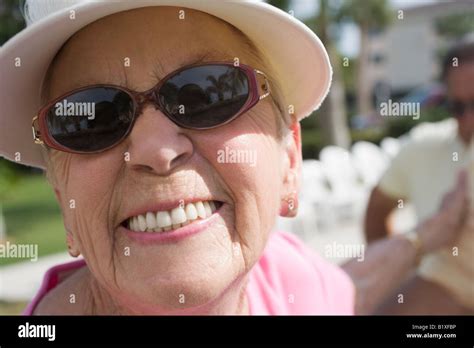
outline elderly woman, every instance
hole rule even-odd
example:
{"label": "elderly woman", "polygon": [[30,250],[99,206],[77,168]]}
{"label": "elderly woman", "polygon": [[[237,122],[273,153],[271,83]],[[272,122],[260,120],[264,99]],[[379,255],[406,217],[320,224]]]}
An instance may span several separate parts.
{"label": "elderly woman", "polygon": [[[418,227],[417,234],[380,241],[367,251],[364,262],[351,261],[341,269],[323,260],[290,233],[271,232],[278,215],[291,217],[297,213],[301,148],[299,121],[319,105],[329,89],[331,70],[327,55],[319,39],[299,21],[279,10],[261,2],[159,0],[153,1],[91,2],[27,1],[27,15],[31,25],[2,48],[0,59],[2,73],[0,155],[23,164],[44,168],[61,206],[70,254],[84,259],[52,268],[25,314],[338,314],[369,313],[403,280],[421,254],[453,242],[462,220],[461,206],[466,206],[465,178],[460,178],[458,188],[445,198],[444,210]],[[34,141],[30,134],[32,120]]]}

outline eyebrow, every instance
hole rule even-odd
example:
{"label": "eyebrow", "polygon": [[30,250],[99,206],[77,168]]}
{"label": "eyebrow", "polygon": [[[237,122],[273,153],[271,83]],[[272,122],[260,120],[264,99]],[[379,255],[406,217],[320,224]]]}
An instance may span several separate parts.
{"label": "eyebrow", "polygon": [[193,56],[182,64],[182,67],[189,65],[199,64],[200,63],[204,63],[208,61],[217,60],[221,60],[223,61],[231,59],[230,60],[234,59],[232,58],[223,58],[223,56],[228,56],[228,54],[223,52],[217,51],[208,51],[199,55]]}
{"label": "eyebrow", "polygon": [[[212,61],[228,61],[233,60],[227,53],[216,51],[206,51],[206,52],[198,54],[193,55],[180,63],[176,68],[170,71],[165,71],[162,66],[159,62],[155,62],[149,74],[157,81],[162,80],[165,76],[173,71],[183,68],[183,67],[195,65]],[[226,58],[222,58],[225,56]]]}
{"label": "eyebrow", "polygon": [[[231,61],[235,58],[230,58],[230,55],[226,53],[218,51],[207,51],[203,53],[195,54],[182,61],[177,67],[169,71],[164,70],[163,67],[158,60],[155,60],[147,76],[152,77],[156,84],[163,79],[168,74],[183,67],[194,65],[211,61]],[[113,82],[108,77],[107,81],[98,81],[93,78],[89,79],[87,78],[78,80],[70,87],[70,91],[80,88],[90,86],[103,84],[108,85],[114,85],[124,87],[131,90],[137,90],[136,86],[131,85],[126,73],[122,74],[117,72],[117,81]]]}

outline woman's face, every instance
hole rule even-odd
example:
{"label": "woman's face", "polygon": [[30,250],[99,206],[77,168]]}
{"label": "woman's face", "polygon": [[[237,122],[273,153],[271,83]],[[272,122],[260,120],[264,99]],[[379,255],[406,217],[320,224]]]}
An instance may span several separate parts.
{"label": "woman's face", "polygon": [[[275,113],[269,97],[230,124],[212,130],[200,131],[179,128],[152,106],[147,106],[136,122],[129,137],[117,146],[101,154],[81,155],[50,151],[53,183],[62,207],[66,229],[72,233],[74,247],[83,254],[93,275],[121,304],[139,312],[160,310],[171,311],[205,306],[243,283],[246,273],[261,255],[270,231],[288,193],[296,189],[295,182],[298,155],[294,141],[288,148],[279,140]],[[148,90],[167,74],[183,66],[200,61],[233,61],[236,56],[243,63],[262,70],[239,33],[221,21],[206,14],[186,9],[183,18],[177,7],[139,9],[109,16],[90,25],[72,37],[59,54],[50,71],[48,100],[76,88],[101,83],[120,85],[138,91]],[[160,232],[131,232],[125,227],[129,217],[178,207],[184,203],[211,200],[223,203],[219,210],[205,220],[185,226],[193,233],[171,240],[158,240],[151,235]]]}

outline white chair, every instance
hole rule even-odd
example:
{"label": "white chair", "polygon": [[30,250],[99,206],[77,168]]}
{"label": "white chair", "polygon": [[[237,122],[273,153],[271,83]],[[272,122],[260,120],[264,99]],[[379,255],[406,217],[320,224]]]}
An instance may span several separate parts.
{"label": "white chair", "polygon": [[356,169],[350,153],[346,150],[342,148],[334,146],[327,146],[320,152],[320,159],[326,176],[331,188],[331,205],[339,219],[343,220],[358,218],[362,211],[361,203],[366,195],[362,182]]}
{"label": "white chair", "polygon": [[302,170],[302,175],[301,188],[299,198],[300,209],[298,214],[301,218],[302,222],[302,226],[305,235],[313,235],[316,231],[320,231],[324,227],[332,223],[333,218],[332,209],[330,205],[331,197],[331,193],[323,167],[320,161],[312,159],[303,161]]}
{"label": "white chair", "polygon": [[394,158],[398,153],[400,150],[401,144],[400,140],[392,137],[386,137],[381,141],[380,145],[382,149],[390,158]]}
{"label": "white chair", "polygon": [[304,160],[302,166],[302,182],[300,196],[301,199],[313,202],[320,202],[326,200],[330,194],[329,188],[323,167],[320,161],[312,159],[313,160]]}
{"label": "white chair", "polygon": [[360,174],[360,175],[367,190],[371,190],[378,182],[381,176],[387,167],[389,162],[388,156],[377,146],[372,143],[365,141],[359,141],[354,144],[351,150],[354,164]]}
{"label": "white chair", "polygon": [[344,194],[348,188],[360,186],[360,179],[352,158],[350,153],[345,149],[331,145],[323,148],[320,154],[320,159],[328,181],[331,187],[332,193],[337,195],[341,193]]}

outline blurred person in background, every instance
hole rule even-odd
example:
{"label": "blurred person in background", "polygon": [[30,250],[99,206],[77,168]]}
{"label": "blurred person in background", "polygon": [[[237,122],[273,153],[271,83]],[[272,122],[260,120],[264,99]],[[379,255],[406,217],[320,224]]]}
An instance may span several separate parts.
{"label": "blurred person in background", "polygon": [[[470,183],[471,201],[474,180],[474,41],[472,37],[460,41],[449,50],[443,62],[442,71],[442,78],[447,90],[447,99],[451,118],[437,123],[419,125],[406,144],[392,162],[371,194],[367,209],[365,221],[365,232],[368,243],[372,243],[394,232],[390,230],[390,215],[398,207],[400,202],[410,201],[414,206],[418,220],[423,220],[438,210],[444,194],[454,186],[457,175],[462,169],[467,169]],[[474,312],[474,214],[471,208],[466,224],[462,227],[460,238],[454,245],[424,256],[416,273],[379,309],[381,313],[392,314],[465,314]],[[403,303],[399,303],[398,294],[403,294]],[[445,230],[446,234],[460,231]]]}

